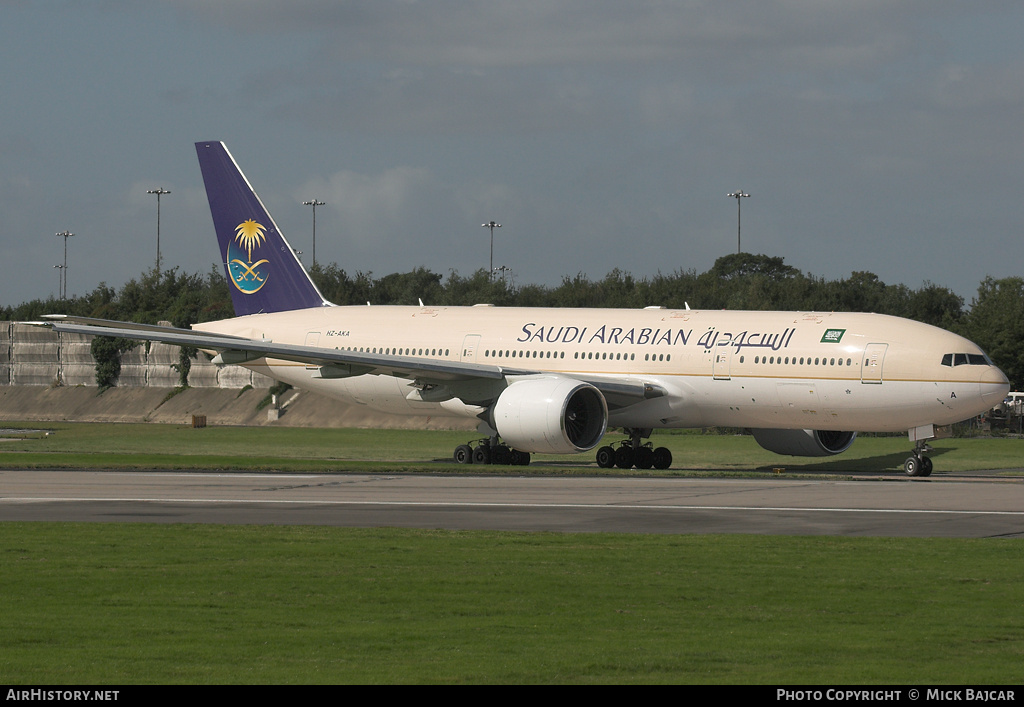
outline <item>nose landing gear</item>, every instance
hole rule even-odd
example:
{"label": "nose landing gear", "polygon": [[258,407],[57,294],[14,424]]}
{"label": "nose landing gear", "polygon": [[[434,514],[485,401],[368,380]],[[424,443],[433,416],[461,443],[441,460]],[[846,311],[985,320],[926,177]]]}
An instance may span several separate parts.
{"label": "nose landing gear", "polygon": [[904,470],[907,476],[914,477],[928,477],[932,472],[933,467],[931,458],[923,455],[934,450],[924,441],[917,441],[911,456],[907,458],[904,464]]}

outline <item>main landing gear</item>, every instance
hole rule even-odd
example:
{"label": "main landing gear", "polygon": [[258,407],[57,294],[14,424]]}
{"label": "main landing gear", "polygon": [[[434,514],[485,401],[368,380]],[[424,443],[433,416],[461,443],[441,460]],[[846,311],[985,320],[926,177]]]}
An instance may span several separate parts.
{"label": "main landing gear", "polygon": [[655,468],[660,470],[670,468],[672,461],[671,451],[664,447],[653,448],[652,442],[642,443],[641,438],[650,436],[651,429],[629,428],[625,430],[631,439],[621,441],[617,449],[611,446],[602,446],[597,453],[597,463],[600,468],[607,468],[618,467],[622,469],[628,469],[634,466],[639,469],[646,469]]}
{"label": "main landing gear", "polygon": [[488,464],[509,465],[529,465],[531,458],[529,453],[513,449],[504,444],[498,442],[496,438],[485,438],[473,444],[467,444],[456,447],[453,458],[456,463],[463,464],[479,464],[484,465]]}
{"label": "main landing gear", "polygon": [[907,458],[904,464],[904,468],[906,475],[913,477],[928,477],[932,472],[933,467],[931,459],[924,455],[933,450],[925,441],[917,441],[911,456]]}

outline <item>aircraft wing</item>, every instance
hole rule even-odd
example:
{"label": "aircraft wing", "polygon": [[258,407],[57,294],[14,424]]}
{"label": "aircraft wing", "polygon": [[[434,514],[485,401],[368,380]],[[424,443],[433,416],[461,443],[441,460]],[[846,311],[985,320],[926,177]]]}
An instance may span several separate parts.
{"label": "aircraft wing", "polygon": [[[50,321],[35,323],[60,332],[158,342],[219,352],[213,361],[218,364],[242,364],[264,358],[290,361],[319,366],[317,378],[339,378],[367,374],[388,375],[418,381],[428,385],[442,385],[463,381],[517,378],[552,373],[539,369],[511,368],[495,365],[404,356],[378,354],[282,343],[180,328],[60,315],[46,315]],[[660,397],[668,393],[658,384],[634,377],[566,376],[591,384],[603,393],[610,409],[625,407],[646,399]]]}

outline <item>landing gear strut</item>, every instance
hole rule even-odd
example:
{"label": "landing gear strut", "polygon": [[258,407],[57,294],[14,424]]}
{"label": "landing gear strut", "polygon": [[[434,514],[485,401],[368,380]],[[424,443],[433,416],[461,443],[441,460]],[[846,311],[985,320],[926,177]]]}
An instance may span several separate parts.
{"label": "landing gear strut", "polygon": [[653,448],[652,442],[641,443],[641,438],[650,436],[652,430],[640,428],[626,428],[626,433],[630,435],[629,439],[621,441],[617,449],[612,446],[604,446],[599,449],[596,457],[598,466],[602,468],[611,468],[616,466],[623,469],[628,469],[634,467],[641,469],[655,468],[660,470],[670,468],[672,461],[671,451],[664,447]]}
{"label": "landing gear strut", "polygon": [[924,441],[917,441],[911,456],[907,458],[904,464],[904,468],[906,475],[913,477],[928,477],[932,472],[933,467],[931,459],[924,455],[933,449]]}
{"label": "landing gear strut", "polygon": [[485,465],[489,464],[508,465],[529,465],[531,458],[529,453],[513,449],[504,444],[499,442],[497,437],[480,439],[474,443],[457,446],[454,452],[453,459],[458,464],[478,464]]}

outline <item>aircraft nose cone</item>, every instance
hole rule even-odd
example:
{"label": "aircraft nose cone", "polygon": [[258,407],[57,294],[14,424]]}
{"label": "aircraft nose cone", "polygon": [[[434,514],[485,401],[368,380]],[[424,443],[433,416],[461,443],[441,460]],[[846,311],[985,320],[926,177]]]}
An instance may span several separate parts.
{"label": "aircraft nose cone", "polygon": [[981,396],[983,401],[990,406],[994,406],[1004,400],[1010,388],[1008,379],[1002,371],[993,366],[985,369],[981,376],[980,381]]}

